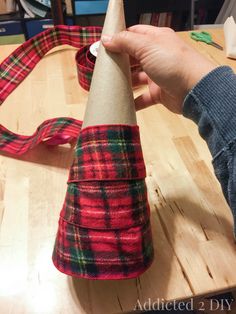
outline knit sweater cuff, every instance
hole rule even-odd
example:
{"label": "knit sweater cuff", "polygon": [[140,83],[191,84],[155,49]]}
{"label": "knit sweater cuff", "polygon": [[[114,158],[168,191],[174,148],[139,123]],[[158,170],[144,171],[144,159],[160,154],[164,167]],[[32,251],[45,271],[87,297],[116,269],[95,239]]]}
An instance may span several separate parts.
{"label": "knit sweater cuff", "polygon": [[198,125],[200,135],[206,140],[213,157],[217,155],[221,150],[236,138],[236,76],[230,67],[226,66],[220,66],[209,73],[189,92],[184,101],[183,108],[183,115],[192,120]]}

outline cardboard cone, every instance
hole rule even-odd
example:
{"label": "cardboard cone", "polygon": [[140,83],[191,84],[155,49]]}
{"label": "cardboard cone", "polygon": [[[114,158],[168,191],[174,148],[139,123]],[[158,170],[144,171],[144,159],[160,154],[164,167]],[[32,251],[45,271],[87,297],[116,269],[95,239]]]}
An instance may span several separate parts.
{"label": "cardboard cone", "polygon": [[[11,153],[20,154],[25,152],[46,139],[57,144],[68,140],[68,134],[78,136],[73,163],[70,169],[66,196],[60,215],[57,234],[52,257],[55,267],[65,274],[81,278],[96,279],[126,279],[136,277],[142,273],[151,265],[154,253],[150,223],[150,210],[147,198],[147,190],[145,182],[146,172],[142,152],[138,127],[136,121],[133,97],[131,87],[128,57],[123,55],[108,54],[101,46],[88,103],[88,107],[84,127],[79,134],[81,122],[66,118],[58,118],[45,121],[33,136],[26,137],[6,132],[5,128],[0,126],[3,136],[3,146]],[[59,26],[53,30],[48,30],[43,34],[37,36],[39,46],[35,47],[31,40],[21,46],[8,58],[2,63],[5,75],[0,81],[4,88],[0,89],[0,101],[5,99],[33,68],[42,56],[40,52],[46,53],[50,47],[75,41],[75,47],[82,40],[79,35],[93,37],[91,32],[78,32],[71,36],[76,27]],[[104,32],[111,34],[124,28],[124,20],[122,0],[111,0],[105,25]],[[34,58],[29,62],[28,50]],[[28,65],[26,70],[25,59]]]}
{"label": "cardboard cone", "polygon": [[[101,43],[100,45],[94,71],[88,99],[87,107],[82,128],[83,127],[104,124],[123,124],[136,125],[136,117],[134,101],[131,83],[131,75],[128,55],[108,52]],[[102,34],[112,35],[126,29],[124,13],[123,0],[110,0]]]}
{"label": "cardboard cone", "polygon": [[[136,119],[133,95],[131,87],[130,70],[128,56],[119,54],[110,54],[101,44],[94,72],[84,123],[76,145],[74,161],[70,171],[67,193],[59,221],[59,226],[53,253],[53,261],[56,267],[62,272],[76,277],[92,279],[125,279],[137,277],[149,267],[153,259],[154,250],[153,249],[150,222],[150,210],[147,198],[147,190],[145,182],[146,171],[142,153],[138,126],[136,124]],[[113,34],[125,28],[123,7],[122,0],[110,0],[103,34]]]}

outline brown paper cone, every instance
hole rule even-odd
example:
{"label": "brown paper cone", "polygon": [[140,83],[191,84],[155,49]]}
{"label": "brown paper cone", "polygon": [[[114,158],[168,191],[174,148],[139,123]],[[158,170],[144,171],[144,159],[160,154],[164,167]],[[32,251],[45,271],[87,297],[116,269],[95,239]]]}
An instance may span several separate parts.
{"label": "brown paper cone", "polygon": [[[131,75],[128,55],[107,52],[101,43],[99,50],[93,75],[86,111],[82,128],[89,126],[104,124],[123,124],[136,125],[136,115],[133,94],[131,84]],[[123,0],[110,0],[102,34],[108,35],[112,35],[126,29],[124,14]]]}

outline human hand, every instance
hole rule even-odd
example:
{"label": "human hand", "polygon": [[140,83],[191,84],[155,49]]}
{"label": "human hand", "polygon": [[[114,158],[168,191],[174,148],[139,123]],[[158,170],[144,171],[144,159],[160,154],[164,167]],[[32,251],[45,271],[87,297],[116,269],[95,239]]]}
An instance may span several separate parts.
{"label": "human hand", "polygon": [[144,72],[139,73],[135,78],[135,84],[147,84],[149,88],[147,92],[140,96],[135,101],[137,110],[147,107],[154,104],[161,103],[170,110],[175,113],[182,113],[182,109],[183,101],[188,92],[208,73],[216,67],[216,66],[179,38],[173,30],[169,28],[161,28],[145,25],[138,25],[130,27],[128,30],[113,36],[106,35],[102,37],[102,41],[105,48],[113,52],[122,52],[127,53],[141,64]]}

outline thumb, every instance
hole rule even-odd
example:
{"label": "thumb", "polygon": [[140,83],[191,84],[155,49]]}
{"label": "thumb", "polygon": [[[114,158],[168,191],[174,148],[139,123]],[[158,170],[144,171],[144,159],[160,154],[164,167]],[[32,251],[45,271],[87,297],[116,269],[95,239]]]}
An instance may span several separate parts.
{"label": "thumb", "polygon": [[103,44],[106,49],[112,52],[121,53],[126,53],[135,58],[139,61],[139,59],[138,52],[142,50],[142,48],[146,46],[147,40],[147,35],[139,34],[129,31],[123,31],[119,33],[112,36],[108,35],[103,35],[101,39],[101,40]]}

